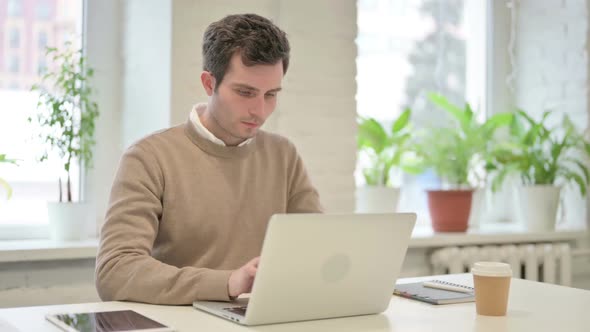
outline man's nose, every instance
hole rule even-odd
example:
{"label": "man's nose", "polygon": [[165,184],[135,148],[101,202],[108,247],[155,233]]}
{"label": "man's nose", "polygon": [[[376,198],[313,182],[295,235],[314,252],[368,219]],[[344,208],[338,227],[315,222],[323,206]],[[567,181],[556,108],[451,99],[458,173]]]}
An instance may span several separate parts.
{"label": "man's nose", "polygon": [[265,100],[264,96],[260,96],[260,97],[255,98],[250,106],[249,111],[250,114],[256,117],[260,118],[264,118],[265,106]]}

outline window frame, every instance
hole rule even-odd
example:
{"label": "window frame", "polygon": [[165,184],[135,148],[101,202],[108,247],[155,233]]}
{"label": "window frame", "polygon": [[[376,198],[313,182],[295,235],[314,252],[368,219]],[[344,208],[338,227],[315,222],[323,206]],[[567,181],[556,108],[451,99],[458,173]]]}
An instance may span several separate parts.
{"label": "window frame", "polygon": [[[51,237],[51,227],[49,223],[37,224],[23,224],[16,221],[12,222],[8,221],[0,224],[0,240],[18,240],[41,239],[47,239]],[[43,57],[45,54],[44,50],[39,50],[38,37],[38,32],[44,32],[46,27],[34,25],[32,28],[32,39],[31,44],[33,48],[32,55],[35,70],[39,62],[39,57]],[[87,4],[89,0],[81,0],[81,29],[80,43],[86,53],[86,34]],[[77,162],[76,167],[77,171],[73,174],[73,178],[78,179],[75,183],[74,191],[82,200],[83,196],[82,191],[86,180],[83,176],[81,164]],[[6,25],[7,30],[18,26],[22,32],[24,28],[24,22],[17,22]],[[8,19],[15,19],[20,20],[23,14],[21,9],[20,15],[16,16],[12,16],[8,15]],[[19,52],[8,52],[8,57],[12,55],[19,56]],[[58,192],[56,179],[55,187],[56,197]],[[54,42],[48,38],[48,45]],[[4,66],[8,67],[8,58]],[[22,55],[24,47],[20,47]],[[23,37],[21,34],[21,46]],[[32,182],[24,181],[24,184]],[[6,40],[5,45],[10,41]],[[5,192],[0,192],[1,196]],[[22,1],[19,5],[22,7]],[[23,64],[19,64],[21,68]],[[21,55],[20,58],[25,57]]]}

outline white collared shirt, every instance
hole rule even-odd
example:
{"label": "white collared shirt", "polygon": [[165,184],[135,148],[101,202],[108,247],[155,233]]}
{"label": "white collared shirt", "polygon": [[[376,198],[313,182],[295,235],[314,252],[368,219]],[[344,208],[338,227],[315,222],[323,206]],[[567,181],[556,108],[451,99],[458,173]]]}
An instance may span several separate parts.
{"label": "white collared shirt", "polygon": [[[200,120],[199,113],[205,111],[207,104],[203,103],[193,105],[193,108],[190,113],[190,119],[194,126],[198,134],[204,138],[218,145],[227,146],[222,140],[218,138],[205,127]],[[244,146],[252,141],[252,138],[248,138],[243,142],[238,145],[238,147]]]}

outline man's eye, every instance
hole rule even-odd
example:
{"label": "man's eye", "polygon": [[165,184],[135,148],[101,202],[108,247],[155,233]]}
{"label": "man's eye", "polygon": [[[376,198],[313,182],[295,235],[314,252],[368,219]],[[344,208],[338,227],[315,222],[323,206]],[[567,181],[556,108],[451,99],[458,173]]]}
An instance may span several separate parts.
{"label": "man's eye", "polygon": [[272,98],[276,97],[276,93],[267,93],[265,96],[268,98]]}
{"label": "man's eye", "polygon": [[253,96],[254,95],[251,91],[245,90],[237,90],[238,94],[242,96],[249,97]]}

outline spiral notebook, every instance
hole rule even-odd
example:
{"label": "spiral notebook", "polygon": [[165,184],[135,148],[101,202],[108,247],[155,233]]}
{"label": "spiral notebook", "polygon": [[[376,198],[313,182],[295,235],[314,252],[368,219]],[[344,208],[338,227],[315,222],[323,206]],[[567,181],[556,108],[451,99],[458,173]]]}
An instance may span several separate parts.
{"label": "spiral notebook", "polygon": [[460,292],[434,288],[424,286],[422,282],[402,284],[396,284],[394,294],[403,297],[438,305],[443,304],[450,304],[471,302],[475,302],[475,296],[471,287],[439,280],[430,280],[440,284],[463,288],[471,292]]}

